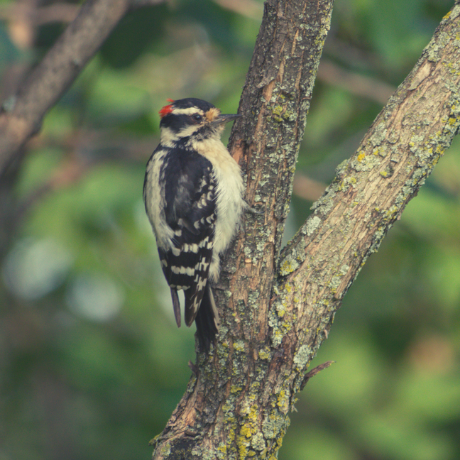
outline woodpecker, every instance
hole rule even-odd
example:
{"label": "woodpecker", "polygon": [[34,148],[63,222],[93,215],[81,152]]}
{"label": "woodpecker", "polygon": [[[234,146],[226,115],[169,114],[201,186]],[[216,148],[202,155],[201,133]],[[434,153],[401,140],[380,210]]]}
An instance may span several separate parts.
{"label": "woodpecker", "polygon": [[230,244],[238,228],[243,210],[246,204],[243,198],[243,182],[240,168],[221,141],[221,135],[226,123],[235,119],[240,115],[224,115],[212,104],[196,98],[187,98],[178,100],[167,99],[170,103],[159,111],[161,119],[160,125],[161,135],[159,144],[148,161],[144,183],[144,197],[145,207],[156,238],[162,269],[171,291],[172,302],[177,327],[181,325],[180,304],[177,291],[183,290],[185,299],[185,324],[190,327],[195,319],[200,350],[208,351],[218,331],[218,314],[211,286],[219,278],[220,256]]}

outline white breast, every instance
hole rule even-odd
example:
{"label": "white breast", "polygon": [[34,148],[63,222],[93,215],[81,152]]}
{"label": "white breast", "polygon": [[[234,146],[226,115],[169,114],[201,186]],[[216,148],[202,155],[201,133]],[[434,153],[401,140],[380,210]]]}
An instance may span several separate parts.
{"label": "white breast", "polygon": [[219,256],[230,244],[239,226],[242,212],[245,206],[243,198],[244,190],[240,167],[230,155],[228,151],[220,140],[221,139],[211,138],[206,140],[194,143],[193,148],[199,153],[204,156],[212,163],[213,169],[217,184],[217,216],[214,241],[213,254],[213,260],[210,267],[210,277],[212,281],[216,281],[219,275]]}

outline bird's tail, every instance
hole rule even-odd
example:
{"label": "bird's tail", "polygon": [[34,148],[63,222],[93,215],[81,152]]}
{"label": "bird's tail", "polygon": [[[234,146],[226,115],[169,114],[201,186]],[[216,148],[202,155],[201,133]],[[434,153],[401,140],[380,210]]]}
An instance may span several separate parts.
{"label": "bird's tail", "polygon": [[197,334],[200,350],[207,352],[209,351],[210,345],[214,341],[218,331],[218,325],[219,319],[218,312],[211,287],[208,282],[208,284],[205,289],[202,301],[196,316],[195,321],[197,328]]}

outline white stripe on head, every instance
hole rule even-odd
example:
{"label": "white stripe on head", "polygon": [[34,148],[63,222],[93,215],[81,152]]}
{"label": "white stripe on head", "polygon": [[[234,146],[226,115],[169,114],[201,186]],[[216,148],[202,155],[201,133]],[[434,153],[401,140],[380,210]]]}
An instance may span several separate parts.
{"label": "white stripe on head", "polygon": [[190,115],[198,113],[199,114],[203,116],[204,116],[204,112],[202,110],[195,107],[185,108],[174,108],[173,106],[173,109],[171,113],[174,115]]}

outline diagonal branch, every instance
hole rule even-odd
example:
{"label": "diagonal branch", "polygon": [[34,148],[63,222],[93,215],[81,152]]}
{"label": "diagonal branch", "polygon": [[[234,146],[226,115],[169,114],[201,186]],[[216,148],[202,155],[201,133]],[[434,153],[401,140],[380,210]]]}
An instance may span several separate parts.
{"label": "diagonal branch", "polygon": [[[436,164],[450,145],[460,126],[460,49],[458,37],[460,30],[460,5],[458,1],[455,7],[446,15],[413,70],[400,86],[376,119],[351,159],[342,163],[337,169],[337,176],[322,198],[313,205],[314,212],[283,251],[270,313],[272,343],[276,348],[286,340],[295,342],[294,360],[302,354],[305,366],[309,363],[327,334],[341,301],[371,253],[376,252],[383,238],[411,199],[415,197]],[[294,391],[299,380],[295,377]]]}
{"label": "diagonal branch", "polygon": [[97,51],[110,33],[130,8],[161,3],[166,0],[87,0],[81,8],[77,16],[35,69],[16,95],[4,102],[0,114],[0,177],[16,154],[29,138],[39,131],[44,115],[60,98],[73,82],[86,64]]}

